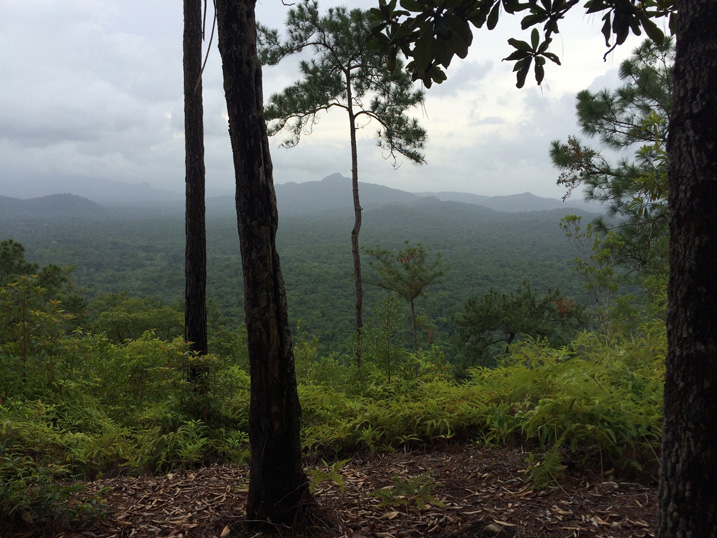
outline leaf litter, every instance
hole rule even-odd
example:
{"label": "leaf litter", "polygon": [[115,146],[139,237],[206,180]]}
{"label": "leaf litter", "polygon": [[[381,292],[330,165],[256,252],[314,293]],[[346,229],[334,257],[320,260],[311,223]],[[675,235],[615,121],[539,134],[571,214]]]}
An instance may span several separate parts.
{"label": "leaf litter", "polygon": [[[371,455],[359,454],[339,468],[343,483],[325,480],[314,486],[315,502],[307,525],[300,531],[286,527],[271,526],[260,531],[245,519],[244,511],[248,489],[248,466],[218,465],[191,471],[176,471],[163,476],[124,476],[90,481],[80,496],[89,496],[106,487],[106,515],[81,527],[41,534],[29,530],[19,532],[13,536],[51,536],[59,538],[201,537],[244,538],[264,536],[334,538],[396,538],[429,536],[463,538],[559,538],[578,537],[611,538],[652,538],[657,509],[657,484],[627,481],[613,475],[601,476],[599,472],[566,469],[554,485],[536,492],[527,476],[526,453],[517,448],[483,448],[476,445],[447,444],[427,451],[410,451]],[[389,506],[374,494],[383,490],[382,499],[398,484],[415,484],[418,476],[424,485],[430,480],[430,496],[421,498],[421,490],[404,487]],[[313,466],[325,471],[331,467]]]}

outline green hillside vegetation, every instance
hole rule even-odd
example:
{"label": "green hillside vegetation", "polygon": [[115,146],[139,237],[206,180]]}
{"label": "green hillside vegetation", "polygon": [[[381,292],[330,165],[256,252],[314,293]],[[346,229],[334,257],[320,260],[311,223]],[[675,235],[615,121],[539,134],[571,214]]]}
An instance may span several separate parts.
{"label": "green hillside vegetation", "polygon": [[[66,273],[45,287],[47,271],[26,262],[18,243],[3,242],[3,278],[0,290],[0,470],[5,487],[0,495],[0,512],[7,521],[31,521],[38,526],[102,514],[102,494],[84,503],[65,503],[79,487],[66,480],[118,473],[161,472],[219,462],[244,462],[248,458],[247,425],[249,382],[244,333],[213,323],[212,355],[193,358],[180,338],[170,339],[172,322],[181,326],[181,315],[153,300],[116,296],[95,303],[85,324],[63,306],[74,292]],[[348,353],[321,354],[316,341],[300,330],[296,343],[297,372],[303,411],[303,445],[308,458],[336,459],[360,452],[391,451],[455,439],[489,445],[521,441],[537,456],[531,471],[535,487],[542,488],[558,478],[566,460],[635,473],[653,473],[660,434],[663,363],[666,341],[658,293],[643,314],[607,334],[584,332],[557,349],[546,340],[523,339],[497,360],[493,368],[472,368],[457,382],[451,356],[435,344],[416,351],[385,338],[387,325],[376,324],[368,329],[365,363],[359,371]],[[186,369],[199,360],[208,372],[201,392],[187,382]],[[124,328],[135,322],[134,333],[118,334],[112,330],[118,319]],[[400,318],[388,307],[377,317]],[[143,324],[157,329],[140,333]]]}
{"label": "green hillside vegetation", "polygon": [[[466,299],[529,292],[517,314],[531,317],[530,301],[539,301],[555,321],[576,303],[561,294],[570,289],[580,298],[580,282],[571,267],[574,254],[558,224],[560,212],[506,214],[461,204],[426,200],[417,206],[389,207],[367,212],[366,236],[383,249],[399,251],[408,236],[431,252],[440,252],[447,274],[416,299],[422,332],[418,351],[413,351],[406,308],[382,289],[367,289],[373,315],[366,329],[364,366],[358,370],[351,359],[351,265],[345,239],[351,219],[333,216],[285,218],[280,238],[293,318],[297,321],[296,360],[303,414],[303,443],[307,457],[333,460],[360,452],[394,451],[453,439],[484,444],[527,443],[535,458],[531,473],[536,488],[556,480],[566,460],[648,474],[654,471],[660,435],[663,362],[666,343],[659,289],[648,303],[626,299],[606,332],[580,332],[576,325],[558,341],[540,329],[523,328],[505,351],[499,344],[484,367],[475,367],[453,334]],[[235,222],[219,217],[208,221],[210,292],[214,302],[210,325],[210,356],[192,357],[182,339],[182,315],[178,302],[182,287],[182,221],[174,217],[37,219],[3,219],[2,229],[29,245],[3,241],[0,299],[0,471],[7,487],[0,496],[0,513],[10,521],[31,521],[37,526],[102,514],[102,495],[83,503],[65,503],[78,488],[66,479],[122,473],[161,472],[219,462],[245,462],[249,456],[247,427],[249,383],[245,333],[238,322],[241,303]],[[207,374],[201,391],[186,381],[188,368],[199,361]],[[71,271],[46,262],[75,265]]]}
{"label": "green hillside vegetation", "polygon": [[[436,324],[435,340],[447,342],[453,333],[452,317],[469,297],[482,295],[493,288],[504,293],[515,289],[525,281],[542,291],[557,289],[580,303],[589,300],[572,268],[573,251],[558,224],[566,210],[505,214],[473,205],[425,199],[410,205],[392,206],[365,211],[363,232],[364,244],[371,248],[398,249],[406,239],[442,255],[447,271],[446,277],[418,301],[418,314]],[[90,300],[102,294],[126,292],[131,296],[153,298],[176,306],[184,294],[184,222],[178,214],[153,215],[150,210],[125,212],[111,211],[105,216],[53,219],[0,217],[0,233],[25,245],[28,259],[43,264],[73,265],[73,282]],[[294,324],[301,322],[305,331],[318,338],[321,352],[340,351],[350,344],[353,300],[351,287],[345,284],[351,279],[351,255],[348,240],[352,224],[350,214],[290,216],[281,219],[278,241],[287,284],[290,314]],[[243,320],[241,268],[235,218],[209,215],[207,222],[208,294],[223,316],[231,318],[236,326]],[[368,286],[365,291],[367,316],[385,299],[386,293]],[[402,337],[409,338],[408,321]]]}

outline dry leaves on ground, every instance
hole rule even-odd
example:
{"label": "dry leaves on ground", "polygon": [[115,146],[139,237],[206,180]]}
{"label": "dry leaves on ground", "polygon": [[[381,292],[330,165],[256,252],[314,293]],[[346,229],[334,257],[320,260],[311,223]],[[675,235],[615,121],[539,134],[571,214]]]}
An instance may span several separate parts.
{"label": "dry leaves on ground", "polygon": [[[474,445],[455,445],[429,451],[417,451],[357,457],[339,469],[345,483],[344,493],[333,480],[316,484],[315,496],[320,508],[312,511],[311,523],[299,536],[324,538],[472,537],[528,538],[566,537],[641,538],[651,537],[656,518],[656,484],[646,485],[591,473],[567,471],[555,485],[541,491],[535,491],[525,476],[525,453],[515,449],[484,449]],[[86,490],[86,496],[106,487],[107,515],[89,527],[51,534],[59,538],[158,537],[245,537],[262,535],[249,527],[243,513],[247,494],[248,468],[226,465],[219,465],[194,471],[182,471],[156,477],[122,477],[93,481]],[[298,535],[285,528],[273,528],[266,532],[278,536]],[[396,485],[407,485],[403,492],[397,492]],[[17,536],[33,536],[29,531]],[[384,494],[373,493],[383,489]]]}

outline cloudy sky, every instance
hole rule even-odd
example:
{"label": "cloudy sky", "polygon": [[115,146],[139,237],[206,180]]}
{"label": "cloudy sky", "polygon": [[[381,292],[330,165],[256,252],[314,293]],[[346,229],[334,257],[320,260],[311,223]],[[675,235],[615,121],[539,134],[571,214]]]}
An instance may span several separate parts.
{"label": "cloudy sky", "polygon": [[[0,180],[0,195],[24,197],[83,189],[80,185],[100,185],[108,181],[149,184],[157,189],[182,193],[184,189],[184,157],[182,75],[182,6],[180,0],[0,0]],[[505,39],[521,35],[517,21],[503,20],[496,32],[477,31],[467,60],[454,60],[447,83],[428,89],[424,108],[412,112],[427,129],[426,165],[419,167],[406,162],[395,171],[374,143],[375,126],[369,125],[360,132],[359,171],[361,180],[415,192],[449,190],[489,195],[529,192],[559,198],[564,191],[554,183],[558,174],[548,157],[549,142],[579,132],[574,118],[574,96],[578,90],[616,85],[616,69],[640,41],[634,37],[603,61],[605,49],[600,19],[575,12],[555,41],[553,50],[562,58],[563,66],[549,66],[542,88],[528,82],[523,90],[517,90],[511,64],[499,61],[512,51]],[[280,148],[281,134],[271,141],[276,183],[317,180],[335,172],[350,176],[347,118],[338,110],[322,116],[319,125],[293,149]],[[211,48],[204,78],[205,137],[208,194],[231,193],[233,173],[221,79],[221,64],[215,41]],[[264,87],[267,97],[298,79],[295,60],[264,69]],[[288,9],[280,0],[260,0],[256,15],[262,23],[281,29]],[[321,0],[320,9],[335,5],[370,8],[377,0],[343,1]]]}

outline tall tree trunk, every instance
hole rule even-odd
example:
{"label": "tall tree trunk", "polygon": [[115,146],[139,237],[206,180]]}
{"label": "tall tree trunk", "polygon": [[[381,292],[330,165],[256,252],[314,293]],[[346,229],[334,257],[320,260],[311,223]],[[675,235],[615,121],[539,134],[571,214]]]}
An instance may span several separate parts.
{"label": "tall tree trunk", "polygon": [[362,282],[359,240],[359,235],[362,223],[362,210],[359,198],[358,165],[355,116],[353,111],[351,81],[350,72],[346,71],[346,80],[347,98],[350,129],[350,139],[352,170],[352,189],[355,221],[351,234],[351,241],[353,261],[355,292],[355,332],[354,355],[358,367],[362,366],[363,321],[362,312]]}
{"label": "tall tree trunk", "polygon": [[713,0],[680,0],[678,4],[677,46],[674,73],[674,93],[668,143],[669,167],[670,251],[670,273],[667,320],[668,347],[664,401],[665,420],[663,431],[659,512],[657,534],[660,538],[691,537],[707,538],[717,536],[717,429],[714,424],[717,413],[717,228],[717,26],[717,3]]}
{"label": "tall tree trunk", "polygon": [[251,382],[249,429],[251,455],[247,518],[255,520],[270,520],[276,523],[291,523],[298,520],[309,496],[308,481],[302,467],[300,437],[300,408],[296,384],[294,360],[284,282],[275,243],[278,218],[267,132],[264,117],[261,67],[257,54],[256,41],[255,0],[216,0],[219,41],[236,180],[236,204],[243,271]]}
{"label": "tall tree trunk", "polygon": [[[199,354],[207,353],[206,277],[205,187],[205,174],[203,132],[203,111],[201,73],[202,51],[202,0],[184,0],[184,25],[183,48],[184,85],[186,196],[185,231],[186,238],[185,259],[185,341],[190,342],[193,351]],[[198,381],[202,373],[200,368],[189,366],[189,381]]]}

